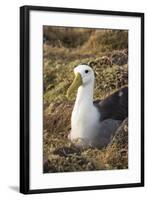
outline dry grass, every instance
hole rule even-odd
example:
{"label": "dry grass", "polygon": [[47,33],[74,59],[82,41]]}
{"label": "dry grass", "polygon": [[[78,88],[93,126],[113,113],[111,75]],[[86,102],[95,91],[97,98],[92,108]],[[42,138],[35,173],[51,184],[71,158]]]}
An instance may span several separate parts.
{"label": "dry grass", "polygon": [[128,48],[127,39],[128,35],[127,31],[98,30],[90,29],[82,29],[68,28],[70,29],[44,26],[44,75],[44,133],[43,137],[44,149],[43,156],[44,154],[44,172],[82,171],[108,169],[119,169],[128,167],[128,131],[124,131],[128,125],[126,120],[116,134],[116,137],[112,140],[112,144],[101,150],[92,148],[84,149],[79,149],[67,139],[70,129],[70,118],[75,96],[68,102],[65,96],[66,92],[73,79],[73,69],[77,64],[84,63],[89,63],[95,71],[96,75],[96,79],[94,99],[98,98],[103,99],[111,93],[120,88],[128,84],[128,57],[127,46]]}

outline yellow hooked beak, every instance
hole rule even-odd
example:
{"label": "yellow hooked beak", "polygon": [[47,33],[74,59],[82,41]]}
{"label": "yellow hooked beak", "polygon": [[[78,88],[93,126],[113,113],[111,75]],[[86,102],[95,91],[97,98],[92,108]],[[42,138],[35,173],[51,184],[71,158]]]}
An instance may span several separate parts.
{"label": "yellow hooked beak", "polygon": [[67,91],[67,95],[66,93],[67,98],[70,98],[71,94],[77,89],[79,89],[77,88],[83,84],[81,74],[80,73],[76,73],[75,76],[74,80],[70,86]]}

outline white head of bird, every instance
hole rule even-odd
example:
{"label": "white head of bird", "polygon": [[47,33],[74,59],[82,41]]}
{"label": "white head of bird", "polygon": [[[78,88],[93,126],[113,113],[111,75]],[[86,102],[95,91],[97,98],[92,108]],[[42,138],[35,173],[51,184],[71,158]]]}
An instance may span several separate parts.
{"label": "white head of bird", "polygon": [[[87,96],[90,100],[90,97],[93,98],[93,94],[94,82],[94,73],[92,69],[92,68],[85,64],[81,64],[74,68],[74,70],[75,78],[73,82],[69,88],[67,92],[67,97],[69,98],[74,91],[74,90],[78,89],[77,97],[76,100],[80,99],[80,97],[84,99]],[[85,96],[82,96],[82,91],[84,95],[84,91],[85,92]]]}
{"label": "white head of bird", "polygon": [[93,84],[94,82],[94,73],[92,69],[92,68],[85,64],[80,64],[82,65],[79,65],[75,68],[74,69],[75,76],[77,73],[81,75],[82,80],[82,84],[84,87],[89,84]]}
{"label": "white head of bird", "polygon": [[93,99],[94,79],[95,79],[94,74],[92,68],[85,64],[82,64],[77,66],[74,70],[75,77],[73,82],[69,88],[67,92],[67,97],[70,97],[73,92],[73,91],[77,89],[77,93],[75,102],[71,118],[71,131],[69,137],[69,139],[74,140],[80,140],[87,144],[92,145],[94,142],[98,134],[99,122],[100,115],[97,109],[93,104]]}

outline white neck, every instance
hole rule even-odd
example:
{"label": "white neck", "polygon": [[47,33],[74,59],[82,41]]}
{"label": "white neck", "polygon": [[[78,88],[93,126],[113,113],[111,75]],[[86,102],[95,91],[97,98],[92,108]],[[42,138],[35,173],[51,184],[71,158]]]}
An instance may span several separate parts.
{"label": "white neck", "polygon": [[94,140],[95,142],[95,138],[98,133],[99,125],[99,121],[100,115],[98,112],[98,111],[93,104],[93,95],[94,81],[92,81],[92,82],[86,85],[80,86],[78,90],[76,99],[74,107],[72,114],[71,123],[71,129],[70,138],[71,140],[78,139],[80,138],[86,140],[90,145]]}
{"label": "white neck", "polygon": [[92,106],[93,104],[93,93],[94,85],[94,81],[91,81],[93,82],[86,85],[80,86],[78,89],[78,90],[75,103],[75,107],[80,106],[84,105],[83,106],[83,107],[85,106],[89,106],[87,105]]}

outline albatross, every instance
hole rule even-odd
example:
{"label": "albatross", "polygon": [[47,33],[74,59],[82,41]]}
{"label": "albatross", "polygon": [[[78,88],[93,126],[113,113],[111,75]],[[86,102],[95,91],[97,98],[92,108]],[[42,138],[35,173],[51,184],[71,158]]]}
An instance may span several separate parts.
{"label": "albatross", "polygon": [[88,147],[88,146],[100,148],[107,146],[111,140],[117,129],[121,123],[128,115],[128,87],[122,88],[109,96],[103,100],[93,101],[94,85],[95,78],[93,69],[89,65],[85,64],[81,64],[74,68],[75,77],[73,82],[69,88],[67,92],[67,96],[69,99],[71,95],[77,88],[77,93],[76,98],[71,117],[71,129],[70,133],[68,137],[71,141],[76,143],[79,147]]}

